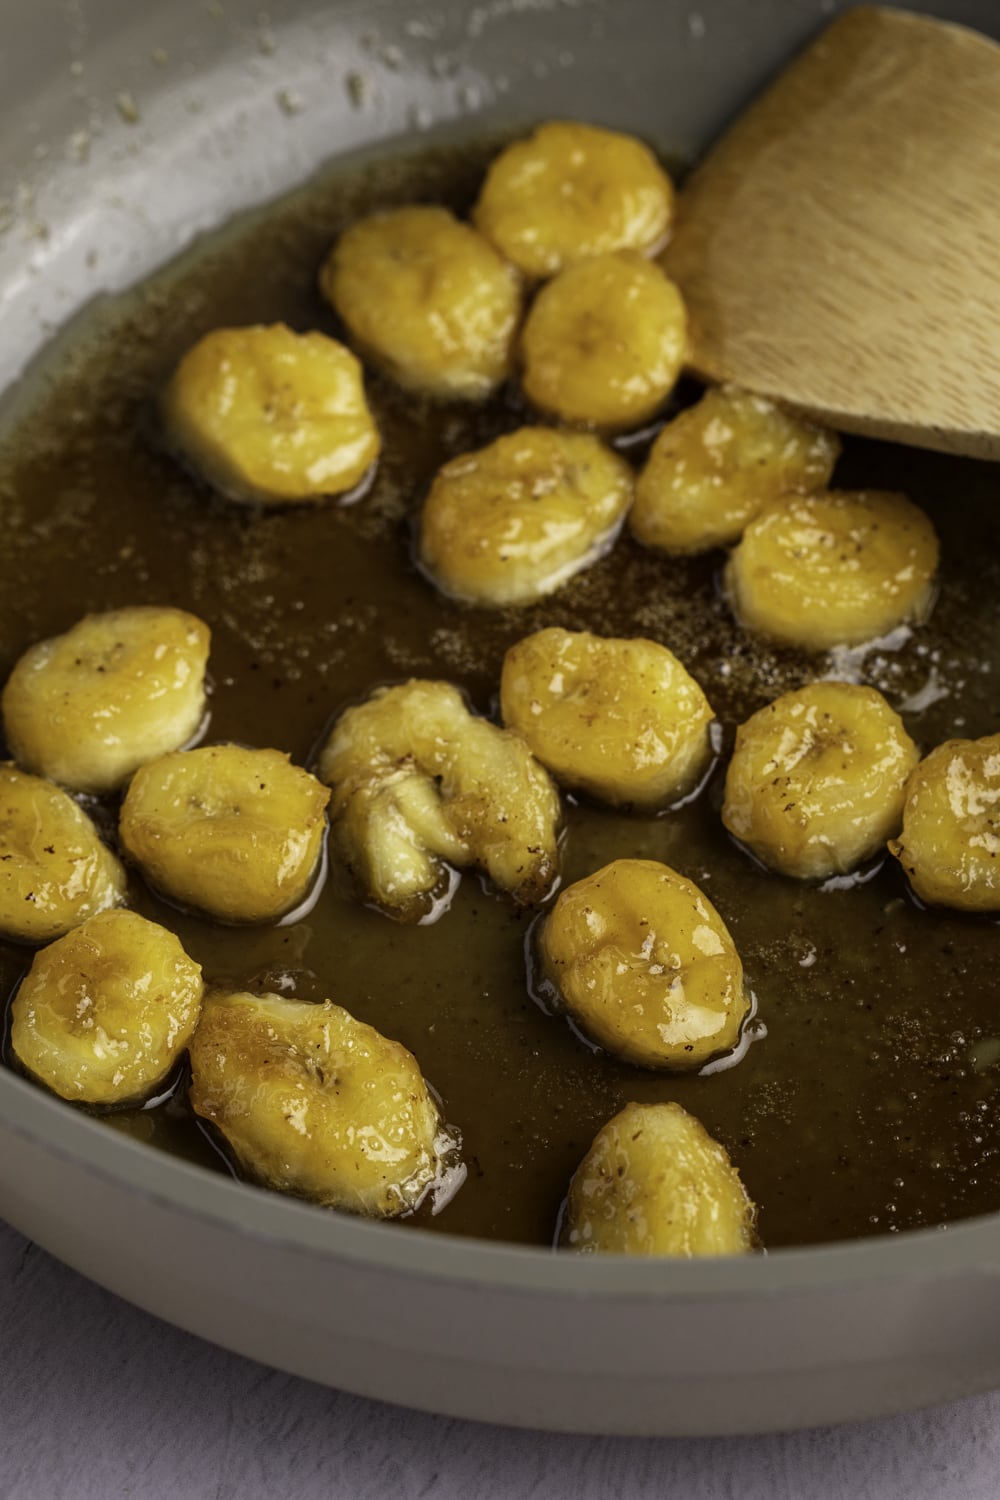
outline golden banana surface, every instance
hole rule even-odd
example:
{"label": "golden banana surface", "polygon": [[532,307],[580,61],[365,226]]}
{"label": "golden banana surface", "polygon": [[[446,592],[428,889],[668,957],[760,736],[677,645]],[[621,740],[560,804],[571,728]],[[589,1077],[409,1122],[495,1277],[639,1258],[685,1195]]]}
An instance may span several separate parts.
{"label": "golden banana surface", "polygon": [[556,121],[541,125],[532,135],[505,148],[490,166],[473,215],[477,226],[507,258],[533,279],[550,276],[569,264],[606,252],[628,249],[651,253],[665,241],[673,216],[674,194],[672,183],[651,152],[635,138],[588,124]]}
{"label": "golden banana surface", "polygon": [[7,765],[0,765],[0,934],[25,943],[48,943],[99,912],[124,902],[127,878],[119,861],[102,840],[94,823],[74,800],[53,784]]}
{"label": "golden banana surface", "polygon": [[699,685],[666,647],[646,639],[616,639],[551,627],[522,639],[505,655],[501,681],[501,711],[505,723],[520,734],[539,761],[548,768],[561,784],[615,805],[629,805],[649,812],[661,808],[690,791],[706,768],[712,752],[709,729],[714,713]]}
{"label": "golden banana surface", "polygon": [[349,349],[318,331],[298,333],[283,324],[214,330],[201,339],[182,359],[164,393],[162,408],[169,439],[216,490],[235,502],[277,505],[317,500],[353,490],[367,476],[380,452],[380,438],[365,395],[361,365]]}
{"label": "golden banana surface", "polygon": [[174,933],[130,911],[116,910],[99,913],[38,952],[12,1003],[11,1046],[17,1058],[29,1072],[61,1097],[102,1106],[139,1102],[155,1093],[183,1053],[199,1017],[203,990],[200,966],[188,957]]}
{"label": "golden banana surface", "polygon": [[875,688],[822,680],[781,696],[740,726],[726,778],[722,818],[728,830],[770,868],[789,876],[811,880],[848,872],[877,851],[899,829],[908,778],[920,755],[899,717]]}
{"label": "golden banana surface", "polygon": [[665,425],[654,443],[638,481],[628,527],[642,544],[673,554],[695,553],[734,543],[765,504],[790,494],[806,494],[826,489],[842,444],[834,433],[786,414],[771,402],[730,385],[706,391],[701,399]]}
{"label": "golden banana surface", "polygon": [[279,751],[225,744],[172,754],[147,765],[133,778],[121,810],[119,829],[123,847],[157,889],[179,904],[192,907],[230,923],[274,921],[302,902],[313,883],[326,831],[327,788]]}
{"label": "golden banana surface", "polygon": [[454,458],[438,471],[422,511],[418,559],[438,588],[458,599],[493,607],[529,603],[555,591],[575,574],[599,560],[613,545],[633,496],[632,472],[627,463],[592,435],[531,426],[499,438],[485,448]]}
{"label": "golden banana surface", "polygon": [[456,866],[477,865],[499,886],[527,905],[544,899],[557,874],[560,803],[554,785],[521,738],[470,712],[459,690],[446,682],[412,680],[404,685],[381,689],[340,716],[320,754],[318,775],[333,788],[331,816],[335,837],[362,893],[390,914],[407,921],[427,915],[446,884],[445,861]]}
{"label": "golden banana surface", "polygon": [[568,1196],[564,1237],[567,1247],[579,1252],[682,1257],[746,1254],[755,1248],[755,1209],[724,1148],[709,1135],[699,1121],[675,1103],[641,1104],[630,1103],[601,1129],[573,1178]]}
{"label": "golden banana surface", "polygon": [[619,859],[563,890],[541,927],[537,945],[542,974],[561,1005],[590,1037],[613,1055],[649,1068],[681,1070],[694,1068],[735,1046],[749,1006],[740,958],[722,918],[696,885],[669,867],[648,859]]}
{"label": "golden banana surface", "polygon": [[436,397],[479,400],[490,394],[509,374],[514,337],[520,320],[522,295],[520,276],[477,231],[439,206],[413,206],[377,213],[350,226],[338,240],[320,274],[321,289],[364,354],[406,388]]}
{"label": "golden banana surface", "polygon": [[908,784],[900,836],[889,848],[902,865],[916,894],[926,903],[976,912],[1000,912],[1000,733],[973,740],[951,740],[937,747],[917,766]]}
{"label": "golden banana surface", "polygon": [[521,342],[523,391],[540,410],[566,422],[610,432],[628,431],[650,420],[667,399],[680,374],[686,350],[686,314],[680,292],[656,264],[632,252],[618,252],[575,263],[560,272],[538,293],[525,324]]}
{"label": "golden banana surface", "polygon": [[198,732],[206,713],[205,675],[210,639],[209,627],[190,613],[168,607],[136,606],[86,616],[64,634],[32,646],[17,662],[1,695],[4,729],[11,752],[21,767],[76,791],[100,794],[115,790],[142,764],[186,743]]}
{"label": "golden banana surface", "polygon": [[325,1206],[379,1218],[410,1213],[442,1177],[448,1157],[457,1156],[455,1139],[446,1132],[418,1064],[410,1052],[331,1002],[309,1003],[269,994],[211,992],[206,998],[203,1016],[190,1046],[192,1074],[191,1101],[195,1112],[218,1129],[246,1172],[271,1188],[304,1196]]}
{"label": "golden banana surface", "polygon": [[746,627],[779,641],[815,650],[875,640],[903,622],[922,622],[932,607],[939,548],[934,528],[925,513],[901,494],[878,491],[832,491],[815,495],[786,498],[767,504],[749,524],[726,569],[726,586],[737,617]]}

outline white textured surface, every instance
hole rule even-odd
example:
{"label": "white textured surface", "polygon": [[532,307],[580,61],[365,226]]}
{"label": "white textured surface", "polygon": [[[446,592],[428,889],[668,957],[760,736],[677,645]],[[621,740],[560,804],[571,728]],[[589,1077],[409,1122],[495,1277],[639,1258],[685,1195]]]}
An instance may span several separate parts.
{"label": "white textured surface", "polygon": [[1000,1394],[885,1422],[774,1437],[707,1440],[593,1439],[542,1435],[430,1417],[335,1393],[218,1350],[143,1314],[58,1264],[5,1225],[0,1229],[0,1500],[162,1500],[398,1500],[653,1500],[995,1500],[1000,1490]]}

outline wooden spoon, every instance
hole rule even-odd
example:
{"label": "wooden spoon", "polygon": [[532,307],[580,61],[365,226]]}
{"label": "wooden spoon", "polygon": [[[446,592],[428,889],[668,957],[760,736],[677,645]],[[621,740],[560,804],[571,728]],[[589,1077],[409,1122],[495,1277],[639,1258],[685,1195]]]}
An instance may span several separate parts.
{"label": "wooden spoon", "polygon": [[692,176],[680,199],[677,229],[664,261],[684,292],[691,313],[692,369],[712,381],[730,380],[843,430],[984,458],[1000,459],[1000,46],[966,29],[897,11],[863,8],[844,14],[736,121]]}

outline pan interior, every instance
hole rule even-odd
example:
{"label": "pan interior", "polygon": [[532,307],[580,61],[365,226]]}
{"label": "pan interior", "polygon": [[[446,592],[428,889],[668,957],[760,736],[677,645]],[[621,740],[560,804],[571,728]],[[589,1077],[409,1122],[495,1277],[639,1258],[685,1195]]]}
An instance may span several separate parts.
{"label": "pan interior", "polygon": [[[1000,707],[994,601],[1000,584],[1000,520],[988,467],[858,442],[847,444],[837,483],[906,490],[932,514],[943,543],[942,592],[930,624],[869,651],[816,658],[763,646],[736,629],[716,586],[721,557],[667,562],[623,539],[610,557],[541,606],[487,614],[440,599],[411,564],[411,520],[439,463],[531,419],[512,390],[482,409],[427,405],[368,380],[387,451],[373,489],[359,504],[260,514],[220,505],[161,449],[154,396],[182,351],[204,331],[225,324],[279,321],[338,332],[316,289],[316,267],[340,228],[371,207],[424,199],[467,210],[495,140],[385,149],[374,159],[342,163],[270,209],[240,218],[129,295],[94,306],[43,356],[0,434],[0,501],[8,544],[0,561],[0,675],[32,641],[65,628],[86,611],[155,600],[192,609],[213,627],[211,738],[279,747],[306,761],[333,713],[377,684],[421,675],[457,681],[481,711],[492,710],[505,648],[543,623],[657,638],[671,647],[702,682],[723,726],[723,760],[739,721],[781,691],[832,672],[881,687],[921,745],[995,731]],[[654,1076],[595,1053],[530,998],[524,976],[529,920],[469,875],[435,927],[403,928],[360,906],[336,868],[312,911],[292,926],[225,931],[171,909],[134,883],[135,907],[176,929],[211,981],[331,997],[412,1049],[464,1137],[469,1180],[443,1214],[414,1220],[441,1232],[547,1245],[569,1177],[598,1127],[627,1100],[678,1099],[727,1145],[760,1209],[760,1235],[769,1247],[845,1239],[958,1219],[1000,1208],[993,1170],[1000,1120],[995,924],[917,909],[891,861],[843,889],[817,890],[759,872],[726,838],[719,822],[719,768],[699,799],[661,819],[632,818],[580,803],[568,809],[563,876],[569,881],[622,854],[663,859],[703,885],[734,931],[758,1005],[754,1041],[738,1065],[702,1076]],[[219,1171],[228,1168],[186,1108],[183,1076],[168,1099],[153,1109],[108,1115],[107,1124]],[[30,960],[25,949],[0,945],[0,991],[9,998]]]}

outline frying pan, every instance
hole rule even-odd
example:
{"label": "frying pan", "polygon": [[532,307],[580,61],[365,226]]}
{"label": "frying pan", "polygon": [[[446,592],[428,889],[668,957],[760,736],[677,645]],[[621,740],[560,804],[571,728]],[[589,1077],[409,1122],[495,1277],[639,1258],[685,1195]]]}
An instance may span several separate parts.
{"label": "frying pan", "polygon": [[[715,1434],[760,1431],[875,1416],[1000,1385],[1000,1217],[856,1243],[729,1261],[687,1263],[565,1256],[360,1222],[244,1186],[141,1146],[0,1070],[0,1214],[68,1264],[147,1310],[243,1354],[354,1392],[464,1417],[572,1431],[647,1434]],[[278,4],[263,18],[257,0],[32,0],[0,0],[0,389],[13,385],[48,336],[93,297],[135,282],[203,230],[301,180],[330,156],[481,112],[495,124],[571,115],[638,132],[669,152],[694,157],[772,71],[840,7],[826,0],[450,0]],[[998,34],[996,0],[911,1],[911,6]]]}

